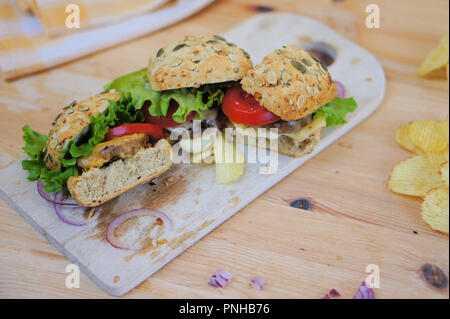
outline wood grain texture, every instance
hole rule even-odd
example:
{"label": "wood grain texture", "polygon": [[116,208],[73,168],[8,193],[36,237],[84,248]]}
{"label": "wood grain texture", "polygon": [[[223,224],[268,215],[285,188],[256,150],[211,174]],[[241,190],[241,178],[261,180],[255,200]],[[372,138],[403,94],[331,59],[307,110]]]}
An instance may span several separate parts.
{"label": "wood grain texture", "polygon": [[[331,288],[335,288],[345,297],[352,297],[357,287],[366,276],[365,266],[372,262],[381,267],[381,288],[376,291],[376,298],[448,298],[448,288],[440,292],[429,287],[420,279],[419,270],[424,263],[435,263],[449,275],[448,237],[432,232],[422,221],[419,214],[419,200],[390,193],[386,188],[387,176],[396,162],[410,155],[395,144],[395,128],[417,118],[443,119],[448,113],[448,82],[440,80],[419,79],[415,75],[416,67],[444,32],[448,31],[448,1],[435,1],[432,5],[422,1],[377,1],[381,9],[381,29],[367,30],[364,25],[366,1],[301,1],[276,1],[275,8],[279,11],[299,13],[317,19],[374,53],[384,66],[388,82],[386,98],[381,108],[371,118],[274,187],[126,296],[130,298],[201,298],[205,297],[254,298],[319,298]],[[37,130],[46,131],[61,107],[76,97],[89,95],[107,80],[142,66],[142,61],[173,38],[185,34],[213,34],[222,33],[255,14],[254,5],[273,5],[273,1],[219,0],[210,7],[186,21],[162,31],[40,74],[13,82],[0,84],[0,165],[4,166],[22,155],[21,127],[28,122]],[[0,202],[0,297],[102,298],[107,296],[82,275],[80,289],[66,289],[64,283],[68,261],[5,203]],[[224,289],[212,289],[206,284],[213,271],[220,267],[236,273],[232,283]],[[303,211],[289,207],[287,202],[300,197],[311,198],[315,208],[311,211]],[[268,283],[266,291],[258,292],[248,287],[249,278],[258,274],[264,276]],[[66,80],[75,78],[82,86],[72,87]]]}

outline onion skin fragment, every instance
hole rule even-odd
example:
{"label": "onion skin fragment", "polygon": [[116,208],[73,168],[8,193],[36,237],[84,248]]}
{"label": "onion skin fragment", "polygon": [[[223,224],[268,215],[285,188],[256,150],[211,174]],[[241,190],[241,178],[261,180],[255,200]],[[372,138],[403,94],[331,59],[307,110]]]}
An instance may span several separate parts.
{"label": "onion skin fragment", "polygon": [[264,289],[266,285],[266,282],[264,278],[258,276],[251,278],[251,284],[253,287],[255,289],[260,291]]}
{"label": "onion skin fragment", "polygon": [[219,269],[217,269],[212,276],[208,283],[211,286],[217,288],[222,288],[226,286],[231,280],[234,276],[234,274],[225,270]]}
{"label": "onion skin fragment", "polygon": [[360,285],[360,286],[357,292],[353,298],[354,299],[375,299],[374,293],[372,288],[369,287],[365,281]]}

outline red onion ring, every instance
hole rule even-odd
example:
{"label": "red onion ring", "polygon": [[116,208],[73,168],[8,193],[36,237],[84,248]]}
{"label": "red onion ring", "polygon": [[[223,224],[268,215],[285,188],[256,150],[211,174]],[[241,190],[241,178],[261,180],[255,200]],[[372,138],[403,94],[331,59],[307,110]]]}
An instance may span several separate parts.
{"label": "red onion ring", "polygon": [[216,288],[220,287],[221,288],[225,287],[228,283],[234,276],[234,274],[225,270],[219,269],[218,268],[212,276],[208,283],[211,286]]}
{"label": "red onion ring", "polygon": [[341,98],[345,98],[346,94],[346,91],[344,85],[338,81],[334,81],[336,85],[337,90],[336,95],[337,97]]}
{"label": "red onion ring", "polygon": [[54,203],[53,203],[56,214],[62,221],[70,225],[75,226],[83,226],[87,224],[86,222],[77,222],[69,220],[62,215],[60,208],[60,204],[57,204],[61,201],[63,194],[63,192],[61,191],[56,193]]}
{"label": "red onion ring", "polygon": [[251,284],[253,287],[254,288],[260,291],[263,290],[266,285],[266,282],[264,278],[260,277],[256,276],[258,277],[253,277],[251,280]]}
{"label": "red onion ring", "polygon": [[171,230],[173,226],[171,219],[163,213],[159,211],[147,208],[142,208],[129,211],[121,215],[112,221],[109,225],[107,229],[107,235],[106,233],[107,240],[113,247],[121,249],[130,250],[140,250],[145,247],[136,247],[128,246],[124,244],[117,238],[115,234],[115,230],[124,222],[129,219],[136,216],[151,216],[156,218],[161,219],[166,228],[166,232],[167,231]]}
{"label": "red onion ring", "polygon": [[364,280],[360,286],[356,294],[353,298],[354,299],[375,299],[373,289],[368,286]]}
{"label": "red onion ring", "polygon": [[44,188],[44,184],[40,179],[37,183],[37,190],[41,197],[49,202],[60,205],[67,206],[79,206],[79,204],[72,202],[63,202],[59,201],[57,202],[53,199],[51,199],[47,193],[46,193]]}

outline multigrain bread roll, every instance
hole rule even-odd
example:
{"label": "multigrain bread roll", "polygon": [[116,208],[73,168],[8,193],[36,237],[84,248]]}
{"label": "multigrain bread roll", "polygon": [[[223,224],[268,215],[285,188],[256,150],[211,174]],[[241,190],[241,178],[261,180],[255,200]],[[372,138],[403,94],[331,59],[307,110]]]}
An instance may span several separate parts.
{"label": "multigrain bread roll", "polygon": [[75,139],[86,128],[90,125],[90,116],[94,116],[107,110],[109,106],[108,100],[114,100],[116,101],[120,99],[120,93],[103,93],[79,102],[74,102],[64,108],[62,113],[58,115],[51,128],[46,146],[44,159],[46,167],[51,170],[61,170],[61,163],[57,160],[61,155],[59,152],[63,150],[71,140]]}
{"label": "multigrain bread roll", "polygon": [[167,140],[163,139],[157,142],[154,146],[143,149],[130,158],[121,160],[114,161],[108,166],[101,168],[92,168],[77,177],[72,177],[67,181],[67,186],[73,198],[81,205],[87,207],[93,207],[98,206],[132,189],[137,186],[153,179],[167,171],[172,165],[172,150],[171,146]]}
{"label": "multigrain bread roll", "polygon": [[258,65],[253,69],[243,78],[241,83],[244,90],[255,97],[258,102],[267,109],[281,118],[286,121],[297,120],[315,112],[320,107],[334,99],[336,92],[336,87],[327,70],[319,61],[304,50],[294,46],[287,46],[279,49],[265,57],[262,63]]}
{"label": "multigrain bread roll", "polygon": [[148,67],[148,76],[149,82],[152,88],[157,91],[168,90],[189,87],[200,87],[201,85],[241,80],[253,66],[250,56],[243,50],[237,47],[235,44],[229,43],[223,38],[218,36],[210,37],[205,37],[187,36],[184,40],[175,42],[159,50],[155,56],[151,58]]}
{"label": "multigrain bread roll", "polygon": [[[233,135],[238,143],[251,145],[263,148],[270,149],[270,141],[277,141],[278,153],[294,157],[301,157],[311,153],[319,143],[322,130],[327,124],[323,117],[317,118],[313,115],[317,110],[334,99],[336,95],[336,86],[326,68],[321,62],[304,50],[294,46],[286,46],[266,56],[261,64],[254,67],[241,81],[242,89],[253,97],[260,105],[280,118],[278,121],[263,125],[259,127],[233,123],[230,118],[230,125],[234,125],[236,129]],[[260,135],[258,128],[269,129],[277,129],[277,133],[271,133],[270,138]],[[267,143],[260,144],[260,139]]]}
{"label": "multigrain bread roll", "polygon": [[[172,147],[166,139],[160,139],[153,147],[150,143],[150,137],[142,132],[130,132],[123,135],[114,136],[109,139],[105,136],[104,140],[95,145],[89,155],[82,157],[76,158],[76,174],[68,178],[66,185],[70,193],[77,203],[83,206],[90,207],[98,206],[136,187],[157,177],[167,171],[172,165]],[[102,113],[106,115],[110,112],[110,101],[115,101],[120,104],[121,93],[103,93],[77,103],[72,103],[64,109],[54,122],[44,149],[44,162],[50,174],[64,173],[67,168],[63,166],[59,159],[63,154],[59,153],[72,141],[77,145],[87,145],[88,138],[92,135],[91,118]],[[121,127],[136,125],[151,125],[144,123],[126,123]],[[127,111],[123,107],[121,117]]]}

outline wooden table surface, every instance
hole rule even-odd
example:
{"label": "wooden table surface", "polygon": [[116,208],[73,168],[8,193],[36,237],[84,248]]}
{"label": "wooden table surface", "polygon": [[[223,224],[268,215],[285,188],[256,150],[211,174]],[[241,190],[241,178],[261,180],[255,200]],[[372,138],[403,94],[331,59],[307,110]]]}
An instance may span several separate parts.
{"label": "wooden table surface", "polygon": [[[395,143],[395,128],[409,121],[423,118],[444,119],[448,113],[449,94],[447,81],[417,78],[415,74],[417,66],[448,28],[449,1],[443,0],[425,1],[289,0],[284,1],[252,0],[219,0],[193,17],[167,29],[35,75],[12,82],[0,84],[0,168],[22,155],[21,127],[27,123],[37,130],[45,133],[63,105],[97,92],[104,83],[117,76],[137,69],[146,64],[148,57],[163,45],[186,34],[220,34],[256,14],[255,5],[272,6],[276,11],[298,13],[317,19],[375,54],[385,68],[387,79],[386,98],[378,111],[354,130],[270,190],[128,294],[125,298],[318,298],[334,287],[346,298],[352,297],[367,274],[364,270],[369,263],[380,266],[380,288],[375,291],[376,298],[449,298],[448,288],[442,291],[431,287],[421,278],[420,269],[425,262],[437,265],[449,276],[449,236],[434,233],[423,222],[419,214],[420,200],[393,194],[386,189],[387,179],[393,165],[410,155]],[[109,297],[82,275],[80,289],[65,288],[67,259],[34,230],[29,224],[4,202],[0,200],[0,298],[102,298]],[[235,274],[233,281],[224,289],[213,289],[206,284],[215,268],[227,269]],[[366,3],[377,3],[381,11],[381,29],[368,29],[364,26]],[[315,205],[310,212],[289,207],[290,200],[307,197]],[[249,278],[261,274],[267,281],[267,288],[262,293],[248,287]]]}

